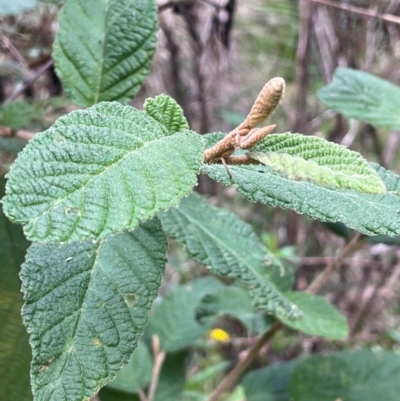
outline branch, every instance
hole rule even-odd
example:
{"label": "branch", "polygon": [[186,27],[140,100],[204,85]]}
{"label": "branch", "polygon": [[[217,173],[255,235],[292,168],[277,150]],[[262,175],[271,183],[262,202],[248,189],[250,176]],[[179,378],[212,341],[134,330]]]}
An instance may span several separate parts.
{"label": "branch", "polygon": [[[250,350],[246,357],[238,363],[230,373],[224,378],[211,395],[207,401],[217,401],[223,393],[230,390],[247,368],[257,356],[262,348],[264,347],[283,326],[283,324],[279,321],[275,321],[268,331],[264,333]],[[337,269],[338,269],[346,257],[353,252],[360,248],[364,241],[365,235],[358,233],[352,239],[349,243],[342,247],[338,254],[338,256],[329,263],[324,270],[310,285],[305,291],[309,293],[316,293],[333,273]]]}
{"label": "branch", "polygon": [[152,344],[154,357],[154,364],[151,383],[149,389],[147,397],[147,401],[153,401],[158,384],[162,366],[166,356],[166,352],[160,350],[160,342],[158,336],[154,335],[152,340]]}
{"label": "branch", "polygon": [[7,98],[4,102],[2,106],[3,106],[18,98],[25,90],[29,87],[47,70],[53,65],[53,60],[49,59],[46,63],[41,66],[31,78],[27,79],[21,87]]}
{"label": "branch", "polygon": [[328,0],[310,0],[310,1],[321,4],[337,8],[354,13],[370,17],[381,19],[387,22],[395,23],[396,24],[400,24],[400,17],[395,16],[390,14],[382,14],[374,10],[369,9],[367,10],[363,8],[355,6],[347,5],[349,4],[338,3],[334,1]]}

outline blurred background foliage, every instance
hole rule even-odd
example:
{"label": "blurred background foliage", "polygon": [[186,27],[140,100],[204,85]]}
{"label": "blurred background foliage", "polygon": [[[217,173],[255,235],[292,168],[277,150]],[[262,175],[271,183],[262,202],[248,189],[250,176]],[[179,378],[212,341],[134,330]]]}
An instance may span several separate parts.
{"label": "blurred background foliage", "polygon": [[[331,82],[336,67],[348,67],[369,72],[396,84],[400,83],[400,0],[159,0],[159,25],[157,49],[149,77],[131,104],[141,109],[145,98],[165,93],[175,98],[184,110],[192,129],[201,133],[220,131],[228,132],[242,121],[264,83],[275,75],[286,79],[287,88],[283,103],[270,120],[277,125],[275,132],[289,131],[318,136],[345,145],[389,169],[400,173],[400,132],[347,118],[324,105],[317,97],[317,90]],[[101,400],[135,400],[137,389],[150,384],[152,334],[158,334],[162,349],[167,352],[154,400],[204,400],[233,363],[241,358],[257,336],[272,324],[268,317],[252,308],[248,295],[242,288],[209,277],[207,268],[188,258],[183,247],[171,240],[169,260],[163,285],[141,347],[141,355],[135,355],[146,374],[126,384],[123,377],[100,393]],[[36,132],[45,130],[59,117],[77,108],[63,94],[61,84],[53,68],[51,53],[60,1],[14,1],[0,0],[0,164],[0,174],[5,174],[16,154]],[[286,329],[277,335],[270,346],[263,350],[252,369],[320,352],[346,350],[352,348],[400,351],[399,285],[400,267],[400,240],[375,237],[343,264],[339,272],[325,289],[324,296],[347,316],[351,333],[346,340],[332,342]],[[246,202],[231,188],[225,188],[200,176],[199,192],[207,195],[212,203],[230,209],[253,227],[266,245],[294,275],[293,289],[302,290],[331,259],[350,233],[348,228],[339,224],[322,224],[292,212]],[[15,274],[0,288],[1,313],[10,309],[10,298],[20,307],[21,303],[15,270],[27,245],[19,233],[2,217],[0,238],[6,237],[0,249],[0,269],[8,268],[9,253],[15,253],[11,268]],[[245,388],[249,400],[257,401],[257,389],[247,384],[256,379],[250,374],[230,397],[231,401],[244,399]],[[6,327],[0,334],[9,347],[18,347]],[[221,328],[227,333],[224,342],[209,336],[214,328]],[[292,372],[296,363],[279,364],[281,371]],[[277,373],[269,366],[267,373],[279,393],[279,384],[272,380]],[[22,334],[19,352],[28,346]],[[0,359],[0,371],[4,371],[8,359]],[[280,373],[280,379],[287,382],[289,373]],[[9,322],[20,332],[20,322]],[[21,368],[27,369],[27,363],[21,359]],[[369,353],[356,358],[370,358]],[[16,386],[12,381],[9,394]],[[26,377],[21,386],[27,386]]]}

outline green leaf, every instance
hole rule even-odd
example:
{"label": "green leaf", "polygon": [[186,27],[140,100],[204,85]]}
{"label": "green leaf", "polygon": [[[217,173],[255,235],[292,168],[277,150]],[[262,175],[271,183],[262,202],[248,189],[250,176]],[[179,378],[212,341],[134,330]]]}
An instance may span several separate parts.
{"label": "green leaf", "polygon": [[[29,368],[31,359],[31,352],[28,340],[28,335],[23,325],[21,316],[22,298],[20,291],[21,284],[18,276],[20,265],[24,259],[25,252],[29,244],[23,235],[21,227],[11,224],[0,208],[0,311],[0,375],[1,379],[0,394],[0,400],[31,401],[33,397],[30,388]],[[4,195],[5,179],[0,176],[0,197]]]}
{"label": "green leaf", "polygon": [[167,242],[158,220],[151,220],[131,232],[126,231],[111,235],[99,242],[85,241],[62,245],[56,244],[33,244],[29,250],[21,274],[26,302],[23,309],[23,317],[29,333],[33,354],[31,373],[35,401],[81,401],[90,399],[101,387],[114,378],[116,374],[128,361],[147,322],[147,315],[158,292],[166,261]]}
{"label": "green leaf", "polygon": [[12,0],[14,1],[6,0],[0,0],[0,15],[9,15],[21,13],[25,11],[35,7],[37,5],[36,0]]}
{"label": "green leaf", "polygon": [[0,137],[0,151],[2,151],[8,153],[16,154],[18,153],[26,146],[27,142],[19,138],[15,137]]}
{"label": "green leaf", "polygon": [[248,286],[255,305],[260,308],[272,313],[279,311],[289,318],[296,318],[301,315],[300,311],[282,295],[278,289],[268,279],[268,270],[281,269],[279,263],[267,250],[253,231],[250,226],[240,220],[231,212],[211,206],[205,199],[195,194],[191,195],[183,200],[178,208],[171,209],[167,212],[159,214],[164,230],[170,236],[185,244],[190,255],[200,262],[210,267],[213,273],[226,276],[232,277]]}
{"label": "green leaf", "polygon": [[314,136],[306,136],[298,134],[286,133],[284,134],[272,134],[253,148],[254,151],[248,153],[249,156],[272,168],[273,171],[279,172],[292,180],[309,181],[324,186],[334,188],[351,188],[364,192],[376,194],[386,193],[386,188],[381,178],[366,160],[358,153],[350,150],[345,147]]}
{"label": "green leaf", "polygon": [[19,101],[19,100],[7,104],[0,108],[0,125],[8,126],[13,130],[17,130],[25,127],[30,121],[33,115],[33,110],[31,105],[25,101]]}
{"label": "green leaf", "polygon": [[85,107],[104,101],[114,100],[127,104],[138,91],[146,79],[155,49],[157,25],[156,4],[155,0],[126,0],[122,1],[108,0],[69,0],[59,12],[59,29],[56,35],[53,50],[53,57],[55,61],[56,71],[62,81],[64,89],[75,104]]}
{"label": "green leaf", "polygon": [[344,116],[361,120],[376,126],[384,126],[398,130],[400,129],[400,88],[387,81],[362,71],[355,70],[344,68],[337,68],[334,75],[334,79],[332,83],[322,88],[317,92],[317,96],[327,105],[343,114]]}
{"label": "green leaf", "polygon": [[247,401],[289,401],[289,397],[287,388],[290,376],[300,359],[296,359],[289,362],[280,363],[247,373],[242,380],[242,384],[244,387]]}
{"label": "green leaf", "polygon": [[276,207],[289,208],[300,214],[306,214],[312,218],[327,222],[341,221],[349,227],[368,235],[386,234],[392,236],[400,235],[400,177],[389,171],[375,164],[370,164],[380,176],[387,188],[387,192],[379,195],[364,193],[351,189],[334,189],[320,186],[310,182],[292,180],[266,166],[259,165],[237,166],[228,166],[232,179],[228,174],[224,166],[216,164],[203,165],[201,172],[226,185],[234,185],[240,193],[252,202],[259,202]]}
{"label": "green leaf", "polygon": [[326,355],[316,355],[299,362],[290,378],[289,387],[289,396],[292,401],[316,401],[341,399],[345,401],[375,401],[381,399],[387,401],[397,401],[400,390],[400,383],[398,379],[398,373],[400,369],[400,357],[392,352],[384,351],[373,352],[365,350],[356,352],[348,351]]}
{"label": "green leaf", "polygon": [[161,303],[155,305],[153,314],[150,319],[149,328],[152,335],[156,334],[160,340],[160,345],[162,349],[168,352],[174,352],[184,349],[193,343],[206,333],[209,327],[197,322],[195,312],[200,302],[199,295],[192,291],[191,286],[180,286],[169,291]]}
{"label": "green leaf", "polygon": [[153,98],[148,98],[144,105],[144,111],[148,113],[152,117],[161,124],[165,126],[170,133],[173,133],[188,129],[189,127],[187,120],[184,116],[182,108],[178,104],[175,100],[170,97],[166,95],[160,95]]}
{"label": "green leaf", "polygon": [[348,334],[348,325],[345,317],[323,298],[319,296],[308,294],[304,292],[284,292],[285,297],[298,306],[305,316],[301,319],[294,321],[278,315],[278,318],[286,325],[290,327],[301,331],[307,334],[319,336],[332,340],[337,340],[346,338]]}
{"label": "green leaf", "polygon": [[197,176],[202,158],[203,146],[201,136],[191,131],[185,131],[173,134],[168,133],[166,129],[145,113],[128,106],[123,106],[115,102],[104,102],[85,110],[73,112],[61,118],[48,130],[35,136],[20,154],[11,169],[7,186],[7,194],[3,201],[5,212],[10,219],[23,224],[27,237],[39,241],[73,241],[88,238],[100,239],[111,233],[136,227],[140,221],[145,221],[161,210],[177,204],[181,198],[189,193],[197,181]]}
{"label": "green leaf", "polygon": [[114,380],[106,385],[112,389],[129,393],[136,393],[140,389],[144,389],[151,382],[153,365],[151,354],[145,344],[141,341],[139,341],[137,347],[131,356],[128,364],[123,367]]}
{"label": "green leaf", "polygon": [[327,357],[322,355],[316,355],[298,363],[291,376],[289,382],[288,389],[290,400],[297,401],[308,401],[335,400],[339,399],[348,401],[347,395],[352,382],[352,375],[350,366],[344,361],[333,355]]}
{"label": "green leaf", "polygon": [[179,351],[181,352],[167,353],[167,354],[163,364],[157,387],[154,399],[154,401],[177,401],[185,386],[186,378],[186,360],[188,355],[187,351]]}

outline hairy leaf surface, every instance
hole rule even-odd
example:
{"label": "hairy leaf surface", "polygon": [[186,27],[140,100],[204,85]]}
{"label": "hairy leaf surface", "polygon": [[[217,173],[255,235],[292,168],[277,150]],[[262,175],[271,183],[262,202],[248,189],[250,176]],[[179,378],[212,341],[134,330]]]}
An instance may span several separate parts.
{"label": "hairy leaf surface", "polygon": [[384,126],[398,130],[400,129],[400,88],[385,80],[365,72],[346,68],[336,68],[333,82],[317,91],[317,96],[327,105],[343,114],[344,116],[361,120],[376,126]]}
{"label": "hairy leaf surface", "polygon": [[[29,369],[31,358],[31,352],[28,341],[28,335],[22,323],[21,313],[22,301],[22,295],[20,291],[21,284],[18,275],[26,250],[29,245],[24,236],[21,227],[10,223],[0,208],[0,323],[0,375],[1,379],[0,392],[0,400],[32,401],[32,396],[30,385]],[[5,179],[0,176],[0,199],[3,195],[5,190]]]}
{"label": "hairy leaf surface", "polygon": [[71,241],[89,238],[100,239],[113,232],[136,227],[138,223],[152,217],[159,211],[178,203],[181,197],[189,193],[197,181],[197,175],[202,158],[203,146],[201,136],[189,130],[172,134],[145,113],[115,102],[111,103],[104,102],[85,110],[73,112],[61,118],[48,130],[37,135],[21,153],[11,169],[7,186],[7,195],[4,200],[4,209],[9,218],[23,224],[28,237],[37,241]]}
{"label": "hairy leaf surface", "polygon": [[159,95],[154,98],[150,98],[146,99],[144,106],[144,111],[152,117],[161,124],[165,126],[170,133],[173,133],[188,129],[189,127],[188,123],[183,113],[182,109],[175,100],[170,97],[166,95]]}
{"label": "hairy leaf surface", "polygon": [[291,319],[299,317],[301,313],[296,306],[287,300],[269,279],[273,270],[280,269],[284,272],[283,268],[262,244],[250,226],[241,221],[231,212],[211,206],[206,200],[195,194],[191,195],[183,200],[178,208],[171,209],[167,212],[159,214],[164,230],[172,237],[185,244],[190,255],[200,262],[209,266],[213,273],[232,277],[248,286],[255,306],[275,314],[279,312]]}
{"label": "hairy leaf surface", "polygon": [[21,274],[26,302],[23,309],[23,317],[29,333],[33,354],[31,373],[35,401],[88,401],[101,387],[114,378],[123,365],[127,363],[137,343],[139,336],[147,322],[147,314],[158,292],[166,261],[167,242],[158,219],[142,224],[132,232],[125,231],[112,235],[98,242],[88,240],[64,245],[34,243],[29,250]]}
{"label": "hairy leaf surface", "polygon": [[351,189],[337,189],[319,186],[311,182],[292,180],[266,166],[261,165],[235,166],[228,166],[232,178],[230,178],[224,166],[215,164],[203,165],[201,171],[215,180],[228,185],[234,185],[240,193],[252,202],[259,202],[279,207],[292,209],[300,214],[306,214],[312,218],[328,222],[341,221],[349,227],[368,235],[386,234],[392,236],[400,235],[400,177],[376,164],[370,164],[380,176],[388,191],[384,194],[374,194],[364,193]]}
{"label": "hairy leaf surface", "polygon": [[270,135],[254,147],[254,151],[249,152],[249,156],[271,167],[274,171],[281,172],[290,179],[311,181],[319,185],[337,188],[352,188],[364,192],[377,194],[386,192],[386,188],[381,178],[366,160],[358,153],[350,150],[345,147],[314,136],[307,136],[290,133],[274,134]]}
{"label": "hairy leaf surface", "polygon": [[100,102],[114,100],[124,103],[128,103],[138,91],[146,79],[155,49],[157,25],[156,4],[155,0],[69,0],[59,12],[59,29],[56,35],[53,50],[53,57],[55,61],[56,71],[62,81],[64,89],[71,98],[73,102],[83,107],[87,107]]}
{"label": "hairy leaf surface", "polygon": [[331,340],[337,340],[346,338],[348,334],[348,325],[345,317],[322,297],[301,292],[284,292],[285,297],[298,306],[303,313],[303,318],[295,321],[279,316],[278,317],[284,324],[290,327],[301,331],[307,334],[312,335],[321,336]]}

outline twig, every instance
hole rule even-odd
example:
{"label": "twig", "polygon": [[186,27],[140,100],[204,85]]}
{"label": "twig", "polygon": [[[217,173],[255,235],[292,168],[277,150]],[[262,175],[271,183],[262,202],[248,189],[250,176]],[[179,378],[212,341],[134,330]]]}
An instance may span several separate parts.
{"label": "twig", "polygon": [[347,244],[340,250],[338,254],[326,267],[323,271],[310,285],[306,290],[307,293],[314,293],[318,292],[320,288],[324,285],[332,274],[341,266],[343,262],[350,254],[354,252],[362,246],[366,235],[358,233],[351,239],[351,241]]}
{"label": "twig", "polygon": [[[207,401],[217,401],[222,394],[223,393],[230,390],[246,369],[253,361],[257,356],[259,352],[273,337],[284,325],[279,321],[275,321],[268,331],[264,333],[250,350],[246,357],[238,363],[230,373],[224,378],[211,395]],[[345,258],[351,253],[357,250],[363,243],[365,235],[358,233],[353,237],[351,241],[347,244],[339,251],[338,255],[310,285],[306,290],[307,293],[316,293],[323,285],[332,274],[342,263]]]}
{"label": "twig", "polygon": [[390,14],[382,14],[374,10],[369,9],[367,10],[363,8],[333,1],[327,0],[310,0],[310,1],[321,4],[337,8],[366,16],[381,19],[385,21],[400,24],[400,17],[395,16]]}
{"label": "twig", "polygon": [[29,132],[31,131],[19,130],[13,132],[10,127],[2,126],[0,126],[0,137],[17,137],[24,140],[28,141],[34,137],[36,133]]}
{"label": "twig", "polygon": [[47,70],[53,65],[53,60],[49,59],[46,63],[41,66],[31,78],[27,79],[21,87],[12,94],[4,101],[3,106],[18,98],[25,90],[29,87]]}
{"label": "twig", "polygon": [[211,395],[207,401],[215,401],[225,392],[232,388],[235,383],[242,374],[258,355],[260,350],[270,341],[278,330],[283,326],[281,322],[275,321],[268,331],[263,334],[257,342],[250,350],[246,357],[240,361],[228,375],[224,378]]}
{"label": "twig", "polygon": [[139,388],[137,392],[137,393],[139,397],[140,401],[148,401],[148,400],[142,388]]}
{"label": "twig", "polygon": [[158,384],[159,378],[164,360],[165,360],[166,352],[160,350],[160,342],[158,336],[154,334],[152,344],[153,348],[154,360],[154,364],[151,383],[149,389],[147,397],[147,401],[153,401]]}
{"label": "twig", "polygon": [[0,28],[0,39],[3,44],[4,47],[8,49],[15,58],[21,65],[24,69],[28,71],[29,70],[29,66],[23,57],[20,53],[15,47],[12,43],[10,39],[6,36],[2,30]]}

